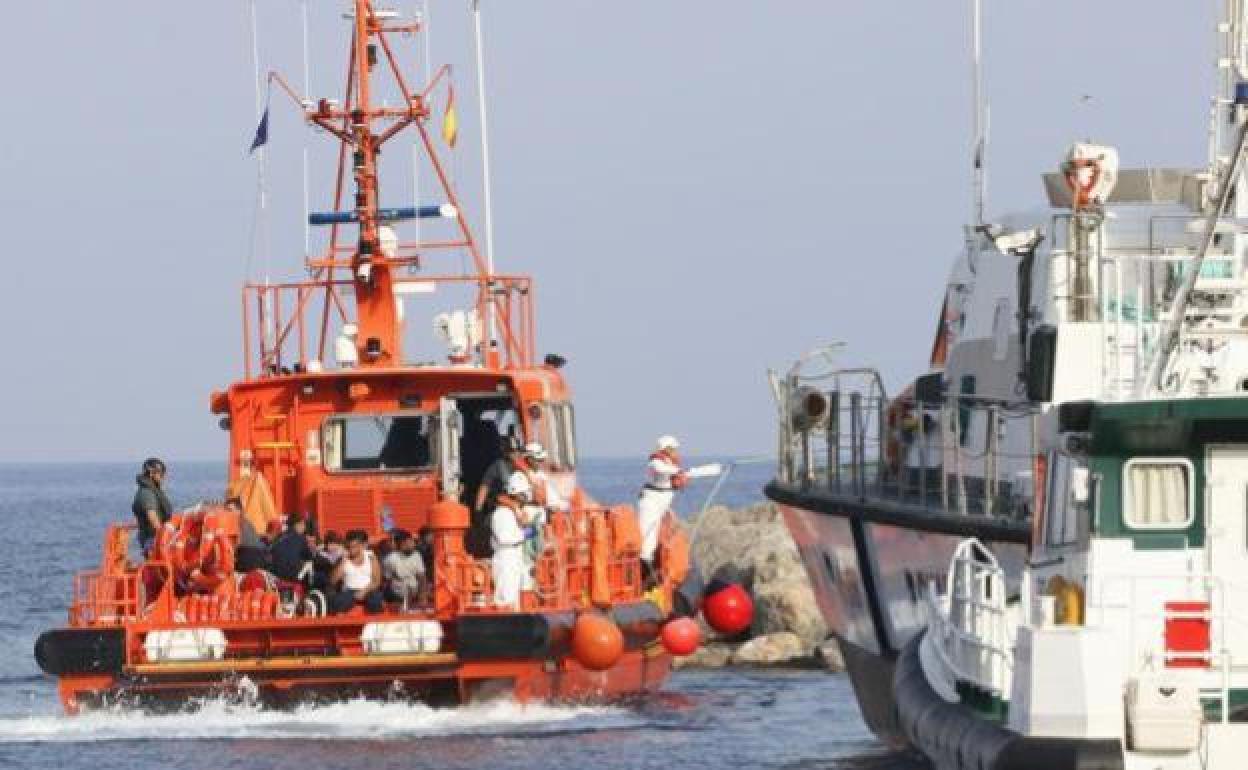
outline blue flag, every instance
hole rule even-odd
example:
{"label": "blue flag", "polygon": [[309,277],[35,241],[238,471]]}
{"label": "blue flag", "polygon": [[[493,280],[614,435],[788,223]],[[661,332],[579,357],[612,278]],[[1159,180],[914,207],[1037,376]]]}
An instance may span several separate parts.
{"label": "blue flag", "polygon": [[254,138],[250,148],[249,153],[254,153],[255,150],[267,144],[268,138],[269,116],[269,108],[267,104],[256,130]]}

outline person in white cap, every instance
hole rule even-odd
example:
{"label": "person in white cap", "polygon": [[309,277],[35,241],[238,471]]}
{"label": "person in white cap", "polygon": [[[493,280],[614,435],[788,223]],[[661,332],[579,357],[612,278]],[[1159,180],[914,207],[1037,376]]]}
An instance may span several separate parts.
{"label": "person in white cap", "polygon": [[564,499],[547,473],[548,461],[548,453],[540,442],[530,442],[524,446],[524,454],[527,461],[527,475],[534,491],[534,501],[548,511],[567,512],[570,508],[569,502]]}
{"label": "person in white cap", "polygon": [[651,454],[647,467],[648,479],[641,492],[637,505],[642,538],[641,557],[648,565],[653,563],[663,516],[670,510],[676,491],[684,487],[687,481],[686,472],[683,468],[677,451],[680,445],[675,437],[665,434],[656,441],[656,451]]}
{"label": "person in white cap", "polygon": [[528,569],[524,554],[526,535],[525,529],[530,523],[526,507],[532,500],[532,488],[524,473],[516,472],[510,476],[503,492],[497,496],[496,506],[491,516],[491,537],[493,549],[492,568],[494,583],[494,601],[497,606],[519,609],[520,595],[526,583]]}

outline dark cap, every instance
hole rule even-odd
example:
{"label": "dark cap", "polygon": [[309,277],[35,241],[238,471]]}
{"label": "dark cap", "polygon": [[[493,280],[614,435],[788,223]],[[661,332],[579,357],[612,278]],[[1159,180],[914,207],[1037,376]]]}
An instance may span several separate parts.
{"label": "dark cap", "polygon": [[162,472],[166,471],[165,463],[160,459],[156,457],[150,457],[144,461],[142,467],[144,473],[149,474],[154,471],[158,470]]}

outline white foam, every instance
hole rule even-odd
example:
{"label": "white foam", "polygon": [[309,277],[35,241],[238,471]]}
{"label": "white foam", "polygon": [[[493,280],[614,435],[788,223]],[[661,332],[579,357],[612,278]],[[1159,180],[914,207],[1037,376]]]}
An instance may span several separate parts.
{"label": "white foam", "polygon": [[0,743],[59,743],[149,740],[258,739],[274,740],[324,738],[371,741],[460,734],[485,735],[606,729],[633,726],[641,721],[622,708],[559,706],[496,701],[449,709],[435,709],[419,704],[355,700],[330,705],[304,706],[288,711],[273,711],[216,700],[202,703],[195,709],[168,715],[154,715],[127,709],[94,710],[78,716],[42,715],[0,717]]}

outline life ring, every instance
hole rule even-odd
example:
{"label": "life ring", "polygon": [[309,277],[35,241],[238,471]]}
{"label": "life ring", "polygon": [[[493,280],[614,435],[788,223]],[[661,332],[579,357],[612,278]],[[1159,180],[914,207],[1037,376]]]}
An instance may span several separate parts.
{"label": "life ring", "polygon": [[[1092,202],[1091,194],[1099,182],[1102,172],[1100,161],[1095,159],[1072,159],[1065,164],[1064,175],[1065,181],[1072,194],[1075,208],[1082,208]],[[1085,182],[1080,180],[1080,170],[1091,169]]]}
{"label": "life ring", "polygon": [[156,534],[152,549],[149,555],[149,560],[168,560],[170,554],[178,535],[180,520],[171,520],[163,524]]}
{"label": "life ring", "polygon": [[199,593],[222,593],[224,589],[233,588],[232,576],[234,571],[234,556],[233,549],[222,531],[205,532],[196,553],[196,565],[187,573],[193,588]]}

